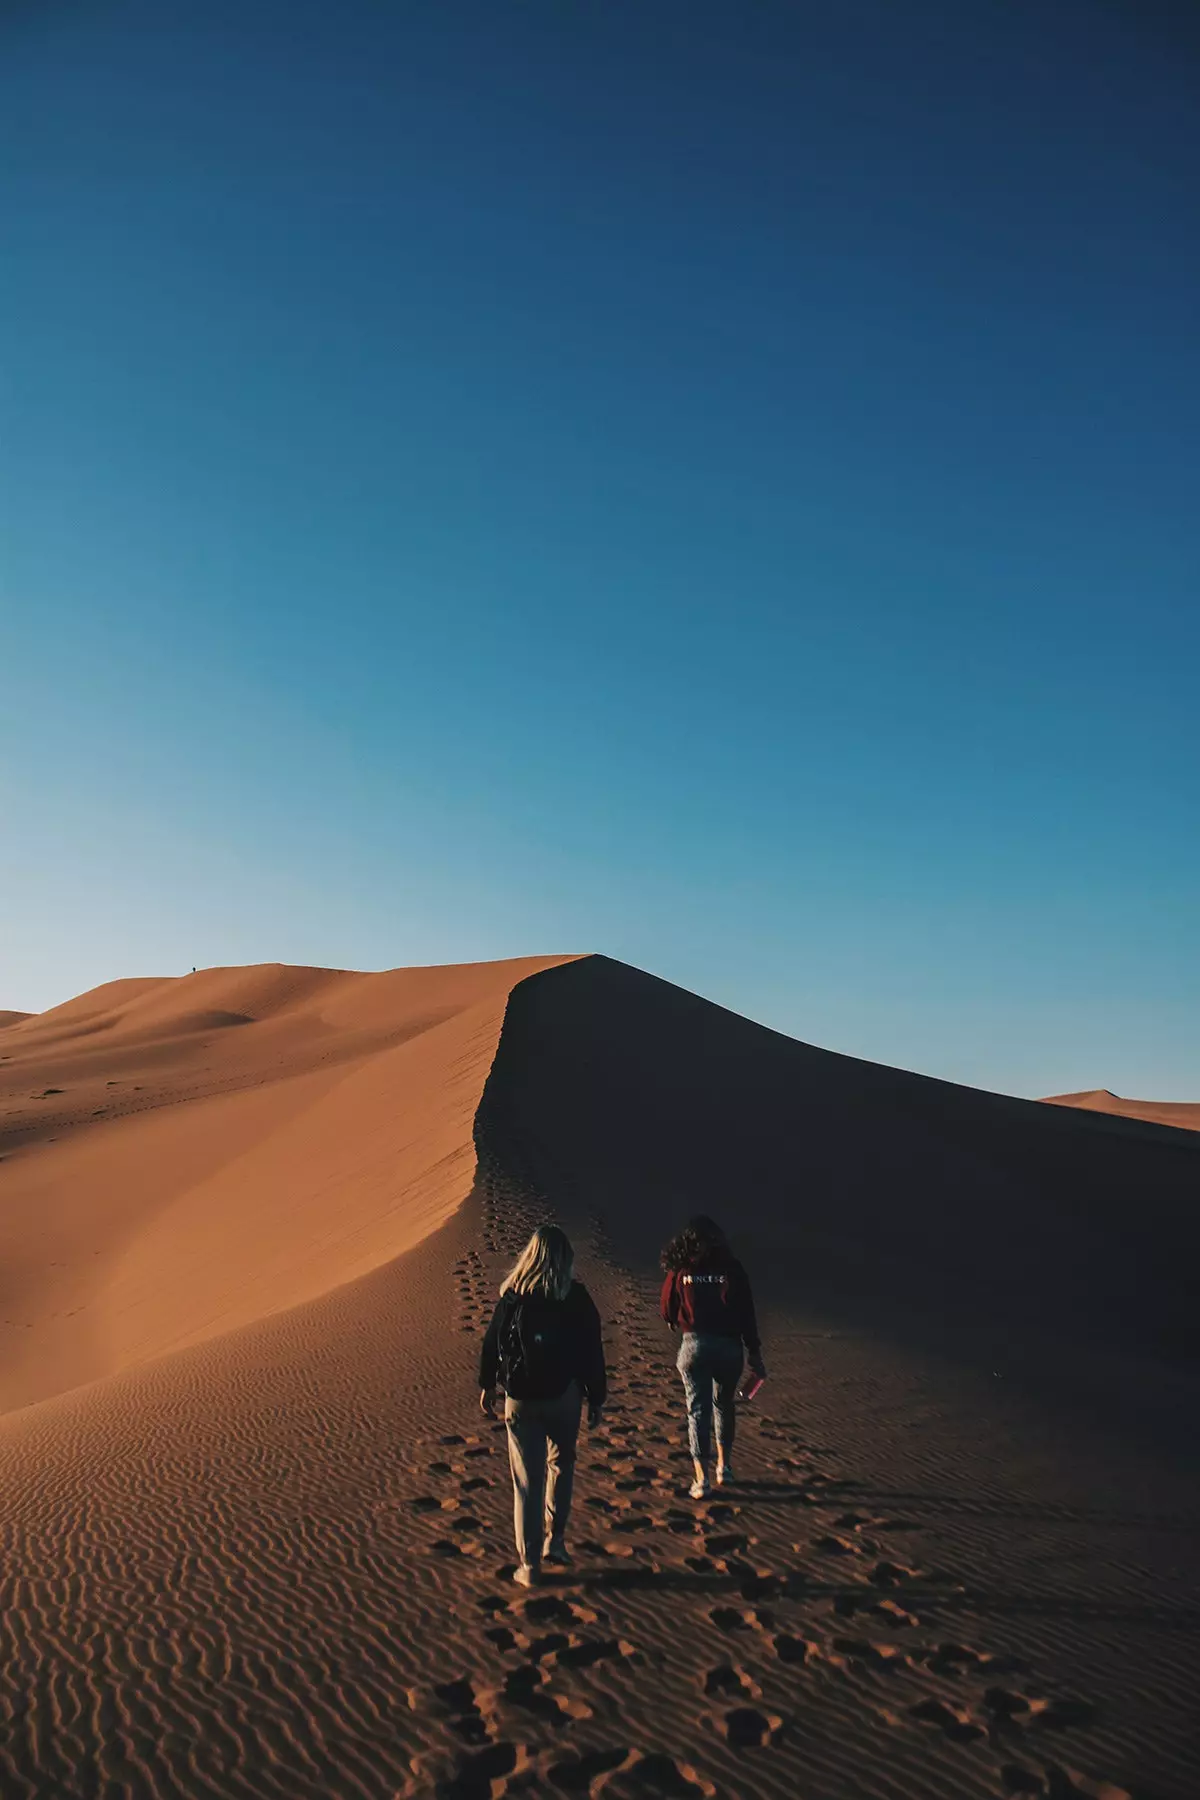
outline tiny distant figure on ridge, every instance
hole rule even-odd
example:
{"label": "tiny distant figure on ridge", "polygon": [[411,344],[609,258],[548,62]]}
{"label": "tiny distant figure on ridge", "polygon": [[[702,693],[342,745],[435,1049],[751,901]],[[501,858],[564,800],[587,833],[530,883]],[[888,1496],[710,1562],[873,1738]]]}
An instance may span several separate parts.
{"label": "tiny distant figure on ridge", "polygon": [[506,1395],[504,1410],[514,1491],[514,1524],[518,1564],[513,1580],[526,1587],[538,1584],[542,1564],[567,1565],[571,1561],[565,1540],[573,1489],[577,1438],[584,1399],[591,1428],[598,1424],[608,1388],[599,1314],[584,1285],[573,1278],[574,1254],[569,1238],[557,1225],[543,1225],[536,1229],[500,1287],[500,1298],[484,1339],[479,1372],[481,1409],[495,1419],[495,1390],[499,1383]]}
{"label": "tiny distant figure on ridge", "polygon": [[661,1294],[661,1314],[670,1327],[683,1333],[676,1364],[684,1386],[689,1446],[695,1468],[690,1497],[700,1499],[710,1492],[708,1469],[714,1412],[716,1427],[716,1484],[723,1487],[733,1480],[732,1458],[735,1434],[735,1398],[743,1366],[743,1342],[753,1374],[761,1380],[766,1377],[749,1278],[718,1225],[706,1215],[696,1215],[664,1247],[659,1261],[666,1272]]}

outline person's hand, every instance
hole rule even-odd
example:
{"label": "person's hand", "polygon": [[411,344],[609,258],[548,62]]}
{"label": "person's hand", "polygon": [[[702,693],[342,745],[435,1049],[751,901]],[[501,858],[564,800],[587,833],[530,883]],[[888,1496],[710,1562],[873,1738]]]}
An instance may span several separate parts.
{"label": "person's hand", "polygon": [[497,1416],[494,1391],[490,1389],[482,1389],[480,1395],[480,1407],[485,1416],[494,1420]]}
{"label": "person's hand", "polygon": [[767,1374],[765,1363],[761,1356],[749,1358],[749,1366],[752,1373],[761,1379],[765,1379]]}
{"label": "person's hand", "polygon": [[589,1428],[593,1429],[599,1425],[602,1417],[602,1403],[590,1403],[588,1409],[587,1419]]}

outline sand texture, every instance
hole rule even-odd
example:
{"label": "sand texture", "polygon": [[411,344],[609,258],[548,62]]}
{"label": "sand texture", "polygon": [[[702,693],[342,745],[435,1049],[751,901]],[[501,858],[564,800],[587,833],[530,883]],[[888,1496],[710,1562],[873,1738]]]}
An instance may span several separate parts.
{"label": "sand texture", "polygon": [[1071,1107],[1159,1124],[1177,1129],[1200,1131],[1200,1103],[1161,1102],[1124,1098],[1106,1089],[1097,1089],[1083,1092],[1045,1097],[1045,1104]]}
{"label": "sand texture", "polygon": [[[0,1793],[4,1800],[165,1800],[166,1796],[474,1800],[512,1795],[707,1796],[724,1800],[968,1800],[1005,1795],[1190,1800],[1200,1791],[1194,1278],[1200,1139],[1102,1113],[1003,1099],[799,1045],[608,958],[586,957],[360,975],[271,967],[111,985],[0,1035],[0,1232],[4,1246],[0,1440]],[[501,1275],[534,1221],[563,1221],[604,1319],[613,1393],[601,1427],[582,1439],[570,1568],[532,1594],[514,1587],[505,1434],[477,1411],[473,1364]],[[741,1419],[735,1488],[692,1503],[672,1340],[655,1316],[655,1252],[683,1213],[702,1206],[728,1221],[756,1282],[770,1381]]]}

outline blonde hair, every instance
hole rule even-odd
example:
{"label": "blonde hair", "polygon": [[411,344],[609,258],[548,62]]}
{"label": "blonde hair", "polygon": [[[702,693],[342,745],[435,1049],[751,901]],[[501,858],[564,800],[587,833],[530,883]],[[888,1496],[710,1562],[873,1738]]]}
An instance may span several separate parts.
{"label": "blonde hair", "polygon": [[558,1300],[565,1299],[572,1285],[574,1254],[570,1240],[558,1226],[544,1224],[535,1230],[500,1287],[500,1294],[511,1292],[518,1295],[535,1295]]}

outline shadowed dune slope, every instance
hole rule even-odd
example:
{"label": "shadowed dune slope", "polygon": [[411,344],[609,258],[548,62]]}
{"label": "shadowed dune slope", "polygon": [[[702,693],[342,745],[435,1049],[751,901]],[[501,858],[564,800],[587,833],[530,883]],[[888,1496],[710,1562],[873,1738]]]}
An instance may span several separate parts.
{"label": "shadowed dune slope", "polygon": [[25,1021],[34,1015],[22,1012],[7,1010],[0,1010],[0,1030]]}
{"label": "shadowed dune slope", "polygon": [[1162,1102],[1123,1098],[1106,1089],[1099,1089],[1046,1097],[1042,1103],[1140,1120],[1185,1130],[1200,1131],[1200,1103]]}
{"label": "shadowed dune slope", "polygon": [[471,1125],[513,983],[555,960],[535,959],[367,974],[276,966],[204,970],[188,977],[117,981],[4,1029],[0,1057],[0,1411],[19,1407],[245,1325],[353,1280],[406,1250],[442,1222],[470,1189],[473,1170]]}
{"label": "shadowed dune slope", "polygon": [[1200,1139],[1160,1126],[991,1094],[846,1057],[785,1038],[642,972],[600,956],[531,978],[515,990],[479,1121],[479,1139],[491,1160],[604,1220],[619,1247],[641,1257],[688,1212],[705,1209],[732,1223],[759,1266],[790,1266],[790,1291],[813,1299],[825,1291],[904,1297],[942,1314],[990,1312],[1012,1322],[1174,1354],[1198,1348],[1192,1286],[1200,1233]]}

